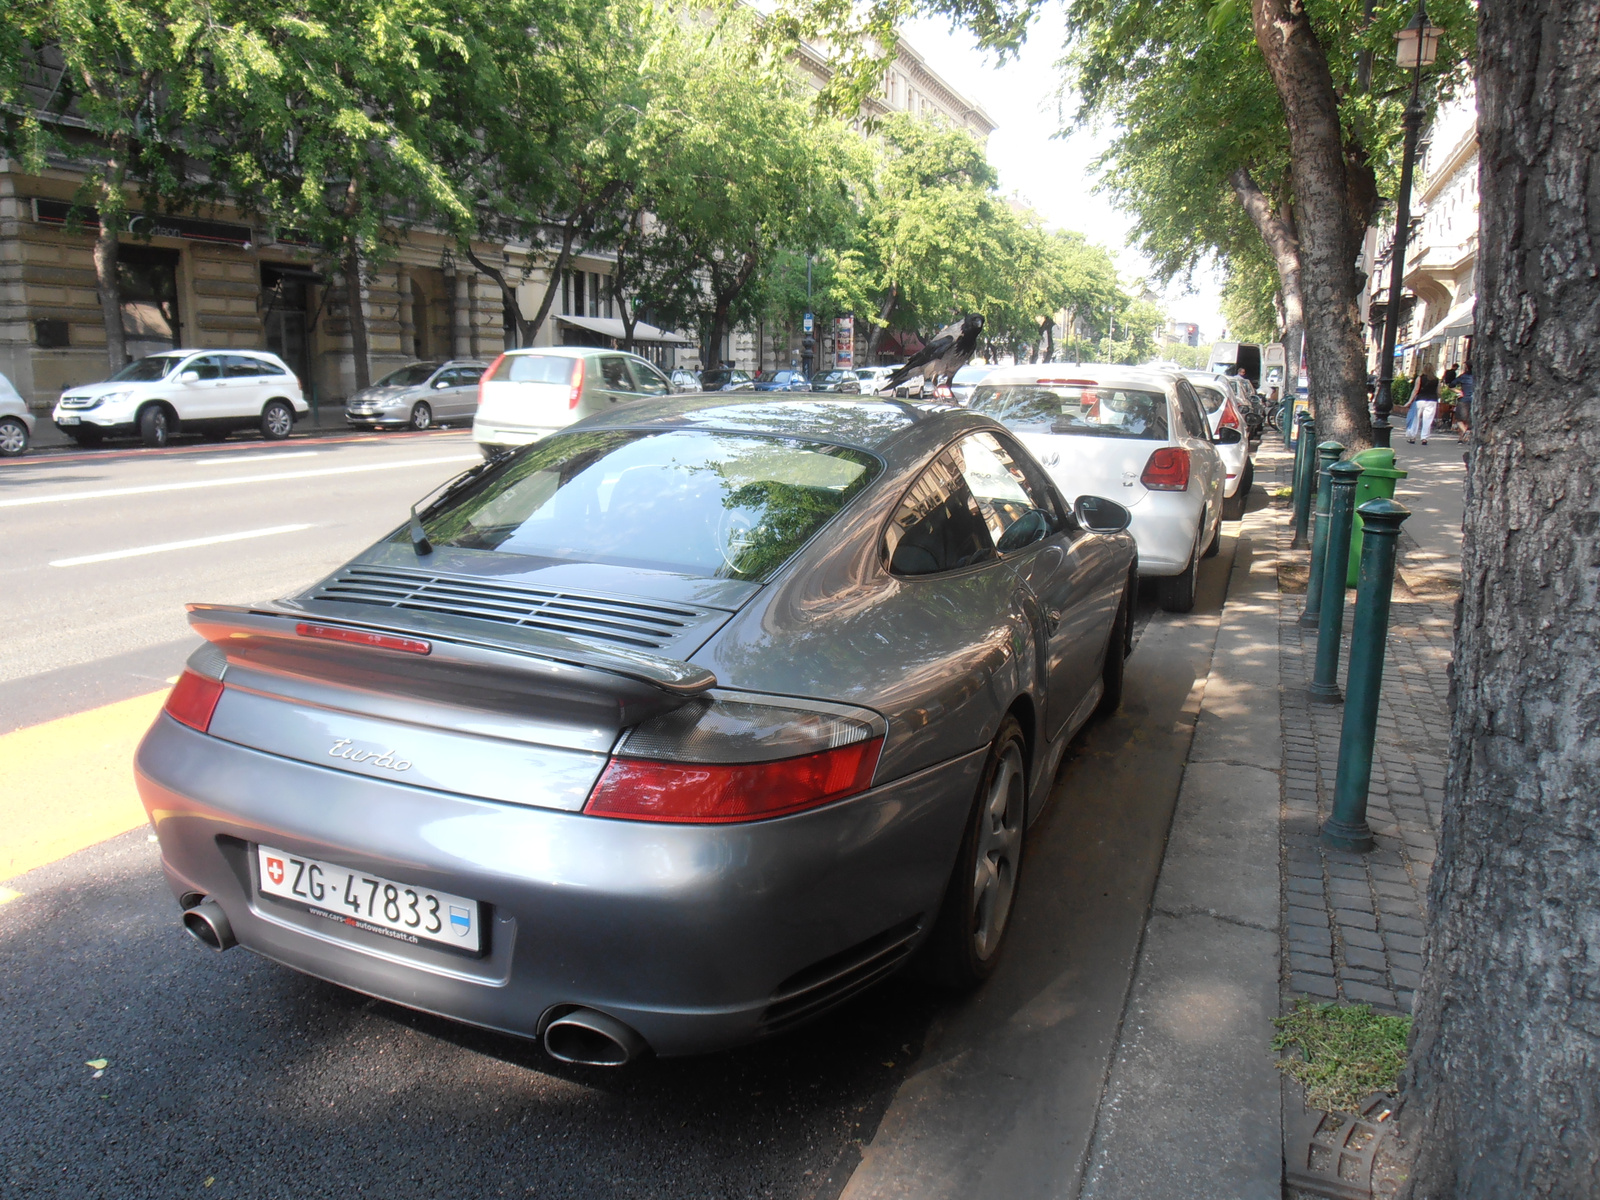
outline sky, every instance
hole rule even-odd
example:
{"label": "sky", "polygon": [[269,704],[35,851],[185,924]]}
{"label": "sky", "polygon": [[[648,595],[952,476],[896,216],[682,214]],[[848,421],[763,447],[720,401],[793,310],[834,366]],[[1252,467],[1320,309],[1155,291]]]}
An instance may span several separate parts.
{"label": "sky", "polygon": [[[1092,131],[1075,132],[1064,138],[1053,137],[1064,123],[1058,114],[1059,60],[1064,39],[1064,19],[1061,5],[1044,6],[1018,59],[999,67],[995,55],[978,50],[971,34],[940,19],[917,19],[903,27],[903,38],[953,87],[984,110],[997,126],[988,143],[989,159],[999,172],[1002,192],[1015,194],[1041,214],[1050,227],[1081,231],[1110,250],[1127,279],[1148,277],[1151,267],[1139,252],[1126,244],[1132,221],[1095,190],[1090,165],[1109,139]],[[1213,272],[1197,273],[1191,295],[1180,280],[1165,288],[1164,300],[1171,318],[1201,325],[1201,345],[1219,338],[1225,325],[1219,311],[1220,281]],[[1162,293],[1164,280],[1151,279],[1151,287]]]}

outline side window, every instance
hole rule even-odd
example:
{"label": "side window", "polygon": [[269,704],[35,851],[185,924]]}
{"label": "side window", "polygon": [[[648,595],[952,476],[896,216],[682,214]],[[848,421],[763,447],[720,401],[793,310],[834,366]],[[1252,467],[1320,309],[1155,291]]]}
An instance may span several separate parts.
{"label": "side window", "polygon": [[619,357],[608,356],[600,359],[600,367],[605,389],[616,392],[632,392],[636,390],[629,376],[625,360]]}
{"label": "side window", "polygon": [[1204,416],[1200,405],[1187,381],[1179,379],[1176,384],[1179,411],[1183,430],[1187,436],[1207,440],[1210,436],[1208,424]]}
{"label": "side window", "polygon": [[207,355],[191,361],[182,369],[186,372],[192,371],[198,373],[201,380],[206,381],[219,380],[223,378],[223,355]]}
{"label": "side window", "polygon": [[891,572],[909,576],[928,575],[960,568],[994,556],[994,545],[987,522],[963,475],[962,467],[952,448],[939,455],[909,489],[890,523],[885,547]]}
{"label": "side window", "polygon": [[257,360],[248,357],[235,355],[226,355],[224,359],[224,365],[225,377],[229,379],[253,379],[258,377],[263,373],[261,366]]}
{"label": "side window", "polygon": [[632,369],[637,391],[651,395],[665,395],[670,393],[671,388],[667,380],[653,367],[641,360],[630,360],[629,365]]}
{"label": "side window", "polygon": [[962,466],[963,477],[983,513],[995,546],[1003,553],[1019,550],[1048,536],[1054,528],[1047,491],[1042,492],[1031,484],[1017,456],[992,433],[978,433],[964,438],[954,449]]}

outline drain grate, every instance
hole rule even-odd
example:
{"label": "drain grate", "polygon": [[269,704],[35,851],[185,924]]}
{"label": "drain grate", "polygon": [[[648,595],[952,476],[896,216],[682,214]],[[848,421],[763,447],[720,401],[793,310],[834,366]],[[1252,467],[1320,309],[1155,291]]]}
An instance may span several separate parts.
{"label": "drain grate", "polygon": [[1285,1133],[1285,1175],[1287,1184],[1304,1192],[1337,1200],[1370,1200],[1373,1196],[1373,1170],[1380,1143],[1392,1131],[1393,1099],[1378,1092],[1363,1102],[1360,1116],[1309,1109],[1294,1131]]}

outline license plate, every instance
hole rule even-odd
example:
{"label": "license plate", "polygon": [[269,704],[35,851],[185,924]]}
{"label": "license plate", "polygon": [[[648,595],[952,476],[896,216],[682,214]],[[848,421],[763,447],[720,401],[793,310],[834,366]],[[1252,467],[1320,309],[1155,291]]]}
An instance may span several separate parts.
{"label": "license plate", "polygon": [[415,887],[298,854],[258,845],[259,886],[262,893],[304,904],[314,915],[336,920],[349,926],[414,944],[424,940],[443,943],[474,952],[480,949],[479,907],[476,901],[437,890]]}
{"label": "license plate", "polygon": [[67,415],[63,414],[58,420],[58,424],[70,426],[80,424],[81,418],[76,415]]}

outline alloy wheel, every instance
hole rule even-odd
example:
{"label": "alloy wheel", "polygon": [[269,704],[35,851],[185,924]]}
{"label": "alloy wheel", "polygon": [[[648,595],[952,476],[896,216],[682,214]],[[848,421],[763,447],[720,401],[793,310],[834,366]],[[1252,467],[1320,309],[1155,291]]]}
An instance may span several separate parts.
{"label": "alloy wheel", "polygon": [[1014,742],[1007,747],[994,775],[983,805],[975,865],[972,923],[975,954],[982,961],[993,955],[1004,933],[1016,887],[1025,815],[1025,782],[1021,750]]}
{"label": "alloy wheel", "polygon": [[0,423],[0,456],[16,456],[24,453],[28,445],[28,437],[26,428],[21,421],[7,420]]}
{"label": "alloy wheel", "polygon": [[410,427],[416,431],[424,431],[432,426],[432,415],[430,406],[425,403],[418,403],[412,410],[410,420]]}
{"label": "alloy wheel", "polygon": [[273,439],[282,439],[289,436],[293,425],[293,416],[291,411],[285,404],[275,403],[268,406],[263,418],[263,428],[267,437]]}

